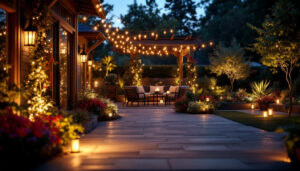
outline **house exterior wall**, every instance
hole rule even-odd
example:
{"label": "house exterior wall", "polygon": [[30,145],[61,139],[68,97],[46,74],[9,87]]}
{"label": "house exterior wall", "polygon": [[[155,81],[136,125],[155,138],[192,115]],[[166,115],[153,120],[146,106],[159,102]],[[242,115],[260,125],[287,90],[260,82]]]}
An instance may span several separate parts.
{"label": "house exterior wall", "polygon": [[[14,84],[21,87],[29,72],[29,47],[24,46],[24,23],[29,14],[30,9],[29,0],[14,0],[8,4],[4,4],[0,2],[0,6],[7,11],[7,37],[9,37],[8,41],[8,61],[12,68],[9,70],[10,80],[10,84]],[[67,109],[73,109],[77,101],[77,92],[81,89],[82,65],[78,52],[78,45],[86,44],[87,46],[87,41],[82,38],[78,39],[78,14],[76,13],[75,4],[73,0],[62,0],[55,2],[60,4],[64,8],[68,10],[68,12],[74,15],[74,21],[73,25],[65,21],[63,17],[56,13],[52,11],[51,13],[53,26],[57,26],[59,29],[63,28],[68,31],[71,35],[70,48],[70,56],[68,60],[69,64],[68,69],[68,105]],[[54,87],[59,84],[57,72],[55,75],[56,68],[53,65],[51,71],[55,73],[49,74],[51,81],[53,85],[53,91],[57,91],[59,89]],[[23,99],[19,98],[15,100],[19,104],[26,103]],[[59,41],[59,35],[54,33],[53,36],[53,40],[58,39]],[[57,47],[59,52],[60,47],[58,46],[53,48],[53,52]],[[51,96],[56,100],[54,94]],[[52,55],[55,55],[54,51]]]}

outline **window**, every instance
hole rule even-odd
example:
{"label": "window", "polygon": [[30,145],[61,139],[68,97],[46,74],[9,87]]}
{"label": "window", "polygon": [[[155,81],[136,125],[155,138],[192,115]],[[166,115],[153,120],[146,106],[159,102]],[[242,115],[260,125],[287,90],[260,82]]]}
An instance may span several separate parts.
{"label": "window", "polygon": [[68,106],[68,64],[69,66],[68,61],[70,57],[70,49],[71,35],[65,29],[61,28],[59,34],[60,34],[59,49],[59,72],[60,78],[59,89],[60,107],[63,108],[67,108]]}

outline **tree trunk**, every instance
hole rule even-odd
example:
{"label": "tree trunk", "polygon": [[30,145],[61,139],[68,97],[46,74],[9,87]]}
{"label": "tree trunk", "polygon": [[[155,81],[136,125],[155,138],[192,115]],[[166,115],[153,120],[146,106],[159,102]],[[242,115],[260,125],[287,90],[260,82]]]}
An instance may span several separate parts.
{"label": "tree trunk", "polygon": [[291,74],[289,74],[288,82],[289,90],[289,105],[288,112],[288,116],[291,117],[293,105],[293,88]]}
{"label": "tree trunk", "polygon": [[234,82],[235,80],[234,79],[230,79],[231,90],[231,94],[233,92]]}

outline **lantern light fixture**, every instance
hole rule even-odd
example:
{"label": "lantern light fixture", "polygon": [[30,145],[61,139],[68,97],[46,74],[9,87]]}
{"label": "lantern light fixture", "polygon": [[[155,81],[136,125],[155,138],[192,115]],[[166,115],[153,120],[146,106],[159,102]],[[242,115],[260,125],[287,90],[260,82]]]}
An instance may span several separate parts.
{"label": "lantern light fixture", "polygon": [[78,153],[80,150],[80,144],[79,139],[73,139],[71,142],[71,152],[74,153]]}
{"label": "lantern light fixture", "polygon": [[24,31],[25,38],[24,43],[25,46],[33,46],[35,43],[37,35],[37,28],[32,25],[32,22],[30,22],[29,25]]}
{"label": "lantern light fixture", "polygon": [[[81,53],[80,54],[81,62],[83,63],[87,62],[87,54],[85,50],[85,44],[82,49],[83,49]],[[79,50],[80,52],[80,48],[79,46]]]}

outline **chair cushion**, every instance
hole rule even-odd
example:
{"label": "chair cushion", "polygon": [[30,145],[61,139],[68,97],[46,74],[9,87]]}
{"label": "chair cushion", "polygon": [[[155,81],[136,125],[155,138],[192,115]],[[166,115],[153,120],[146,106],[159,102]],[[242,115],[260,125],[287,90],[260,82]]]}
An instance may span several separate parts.
{"label": "chair cushion", "polygon": [[169,91],[171,93],[177,93],[179,90],[179,86],[170,86]]}
{"label": "chair cushion", "polygon": [[144,86],[137,86],[137,93],[142,94],[140,93],[145,93],[145,91],[143,87]]}
{"label": "chair cushion", "polygon": [[163,93],[164,91],[164,86],[150,86],[150,92],[151,94],[155,93],[155,89],[157,89],[158,88],[160,93]]}

